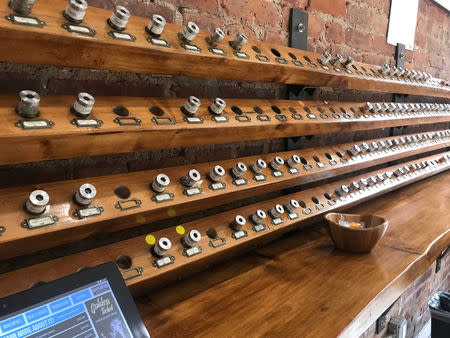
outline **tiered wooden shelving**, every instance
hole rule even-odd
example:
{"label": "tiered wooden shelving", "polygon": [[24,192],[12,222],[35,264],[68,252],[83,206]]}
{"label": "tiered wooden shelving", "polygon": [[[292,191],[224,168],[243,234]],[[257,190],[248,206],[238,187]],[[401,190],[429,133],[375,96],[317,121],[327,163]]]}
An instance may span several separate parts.
{"label": "tiered wooden shelving", "polygon": [[[450,167],[450,154],[445,152],[450,145],[450,110],[448,104],[405,104],[379,102],[376,112],[369,110],[366,103],[239,99],[225,99],[227,106],[219,117],[214,117],[208,108],[214,100],[200,98],[202,103],[197,113],[189,119],[181,110],[187,98],[97,97],[91,116],[82,119],[83,126],[77,124],[70,109],[77,93],[72,96],[42,96],[38,117],[26,119],[16,114],[17,95],[0,95],[0,165],[147,150],[366,130],[393,127],[445,123],[431,132],[389,137],[307,149],[132,173],[8,188],[0,191],[0,204],[3,215],[0,230],[0,259],[6,259],[73,242],[101,232],[112,232],[199,211],[260,194],[320,181],[385,163],[391,166],[330,183],[226,212],[175,227],[154,231],[149,226],[149,234],[0,275],[0,297],[19,291],[38,281],[48,281],[74,272],[79,268],[116,259],[131,290],[136,294],[201,269],[208,264],[226,259],[254,245],[273,239],[290,230],[310,223],[332,210],[340,210],[446,170]],[[112,39],[106,20],[111,14],[103,9],[89,8],[82,24],[96,34],[91,36],[69,32],[62,27],[67,21],[60,15],[67,3],[61,0],[41,0],[35,3],[30,21],[46,22],[41,28],[12,23],[7,1],[0,4],[0,62],[8,62],[225,79],[274,82],[450,98],[450,88],[445,80],[429,77],[419,80],[381,74],[376,66],[357,62],[347,69],[340,64],[320,66],[318,54],[256,41],[249,41],[238,54],[230,46],[231,37],[226,37],[218,47],[224,54],[219,55],[205,42],[209,32],[201,31],[191,44],[199,48],[194,52],[181,46],[177,35],[182,27],[168,23],[162,36],[168,44],[165,48],[150,43],[145,28],[149,19],[132,17],[125,32],[136,39],[132,41]],[[292,198],[299,202],[299,209],[274,221],[269,216],[260,224],[247,223],[242,230],[232,231],[229,224],[238,213],[248,219],[258,208],[267,211],[276,204],[286,205]],[[229,171],[240,161],[249,168],[259,157],[269,164],[277,155],[286,161],[294,155],[300,156],[300,163],[290,168],[285,164],[274,171],[268,167],[258,175],[248,170],[239,178],[233,178]],[[50,202],[41,216],[30,216],[23,207],[29,193],[37,188],[49,193]],[[90,206],[81,208],[73,202],[73,194],[84,182],[96,186],[97,194]],[[151,245],[162,236],[171,239],[173,246],[162,259],[151,256]],[[193,229],[199,230],[202,238],[195,249],[186,248],[180,241],[183,234]],[[160,172],[169,176],[171,182],[161,196],[152,190],[151,183]],[[179,180],[191,169],[198,169],[202,180],[189,190]],[[218,164],[227,172],[217,185],[210,181],[207,175]],[[432,151],[441,153],[399,164],[388,163],[422,155]],[[334,191],[342,186],[352,185],[353,191],[338,197]],[[368,177],[375,177],[369,186],[352,184]],[[364,148],[351,152],[364,142],[371,146],[369,151]],[[85,210],[87,217],[80,217],[80,208]],[[445,244],[449,236],[437,239]]]}

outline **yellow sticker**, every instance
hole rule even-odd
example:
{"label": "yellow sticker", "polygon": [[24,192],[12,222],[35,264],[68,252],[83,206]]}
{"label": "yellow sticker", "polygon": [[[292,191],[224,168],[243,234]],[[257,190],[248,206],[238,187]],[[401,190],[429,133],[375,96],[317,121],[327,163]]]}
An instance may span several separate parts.
{"label": "yellow sticker", "polygon": [[137,215],[136,218],[136,222],[139,224],[145,224],[146,222],[146,218],[142,215]]}
{"label": "yellow sticker", "polygon": [[147,235],[145,239],[146,243],[150,245],[154,245],[156,241],[155,237],[152,235]]}
{"label": "yellow sticker", "polygon": [[175,209],[168,209],[168,210],[167,212],[169,217],[174,217],[176,216],[176,212]]}
{"label": "yellow sticker", "polygon": [[179,235],[183,235],[185,232],[185,230],[183,226],[178,226],[176,227],[176,231]]}

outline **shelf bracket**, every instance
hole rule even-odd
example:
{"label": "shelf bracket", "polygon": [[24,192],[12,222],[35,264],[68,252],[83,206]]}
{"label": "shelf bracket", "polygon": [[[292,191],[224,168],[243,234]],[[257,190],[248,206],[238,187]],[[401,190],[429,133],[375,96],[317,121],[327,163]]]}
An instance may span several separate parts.
{"label": "shelf bracket", "polygon": [[[401,43],[397,43],[395,51],[395,55],[396,67],[399,68],[399,67],[404,68],[405,66],[405,58],[406,50],[405,45]],[[394,93],[393,96],[393,102],[404,102],[407,95],[405,94],[400,94]]]}
{"label": "shelf bracket", "polygon": [[[289,47],[296,48],[302,50],[307,50],[308,24],[308,12],[302,11],[295,8],[291,8],[290,14],[289,33]],[[311,96],[315,93],[316,87],[314,87],[303,85],[288,85],[287,89],[288,93],[288,99],[295,100],[304,99],[306,95]]]}
{"label": "shelf bracket", "polygon": [[[307,50],[308,24],[308,13],[304,11],[295,8],[291,8],[290,14],[289,31],[289,47],[296,48],[302,50]],[[313,95],[317,88],[315,87],[304,85],[287,85],[287,98],[290,100],[302,100]],[[304,137],[293,137],[291,138],[285,138],[285,144],[286,150],[302,149]]]}

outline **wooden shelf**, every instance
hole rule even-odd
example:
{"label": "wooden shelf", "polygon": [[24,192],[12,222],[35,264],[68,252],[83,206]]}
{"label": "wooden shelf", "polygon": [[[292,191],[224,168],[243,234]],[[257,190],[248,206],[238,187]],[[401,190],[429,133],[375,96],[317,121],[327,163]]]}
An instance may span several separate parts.
{"label": "wooden shelf", "polygon": [[[449,152],[447,152],[375,171],[311,189],[287,195],[271,200],[247,206],[184,224],[183,228],[187,232],[193,229],[199,230],[203,237],[198,244],[202,249],[198,254],[188,257],[180,241],[182,235],[172,227],[151,233],[157,239],[165,237],[172,241],[172,247],[167,254],[173,257],[172,263],[158,268],[152,264],[157,260],[151,256],[147,236],[138,237],[25,268],[1,275],[0,280],[1,286],[0,297],[20,291],[38,281],[49,281],[77,271],[81,267],[92,266],[116,259],[120,254],[131,258],[132,275],[141,270],[143,274],[127,280],[127,284],[132,292],[136,294],[154,287],[183,277],[214,262],[231,256],[258,243],[275,238],[288,231],[316,220],[331,211],[341,210],[388,192],[444,171],[450,168]],[[298,200],[300,204],[306,203],[295,211],[296,218],[281,216],[282,224],[274,225],[268,217],[263,223],[266,227],[259,231],[248,221],[244,228],[245,236],[237,239],[237,234],[232,231],[229,225],[236,215],[243,215],[246,219],[258,209],[268,210],[277,203],[285,205],[292,199]],[[386,180],[382,183],[358,191],[339,199],[334,193],[335,189],[350,182],[387,172],[392,172],[397,168],[425,161],[434,161],[425,168],[413,171],[398,178]],[[206,234],[209,228],[217,232],[218,239],[209,239]],[[325,194],[331,194],[328,199]],[[445,240],[448,245],[448,235]]]}
{"label": "wooden shelf", "polygon": [[[361,113],[362,103],[273,100],[261,100],[229,99],[222,118],[227,118],[226,122],[215,122],[207,109],[213,103],[213,99],[202,99],[202,104],[196,115],[203,123],[188,123],[180,109],[185,104],[185,99],[112,97],[97,97],[91,116],[103,123],[98,127],[78,127],[70,122],[76,117],[69,110],[75,99],[73,96],[46,96],[41,98],[39,119],[50,121],[54,124],[51,128],[25,130],[17,126],[22,118],[14,112],[18,99],[15,95],[0,96],[0,123],[3,127],[0,133],[0,164],[6,164],[84,156],[211,144],[330,133],[334,132],[364,130],[388,127],[445,122],[450,122],[450,111],[420,111],[404,113],[387,113],[365,114]],[[129,123],[139,120],[138,125],[120,125],[115,122],[120,117],[113,112],[113,107],[125,106],[134,120],[124,121]],[[156,116],[148,111],[152,106],[163,110],[164,117]],[[172,119],[173,124],[158,124],[154,121],[168,122],[168,118]],[[254,109],[257,105],[265,114],[257,114]],[[235,114],[233,110],[244,114]]]}
{"label": "wooden shelf", "polygon": [[429,269],[433,269],[436,258],[450,244],[449,215],[450,171],[416,183],[366,202],[346,211],[353,213],[370,213],[386,217],[389,221],[387,232],[372,252],[367,255],[356,255],[336,250],[322,222],[304,230],[294,232],[268,245],[217,265],[182,281],[177,281],[145,296],[136,298],[141,315],[153,337],[200,336],[233,336],[332,337],[349,338],[360,337],[408,288],[415,281]]}
{"label": "wooden shelf", "polygon": [[[82,179],[4,189],[0,191],[0,202],[4,216],[1,224],[8,229],[0,237],[0,256],[4,259],[29,253],[81,239],[98,232],[111,232],[159,220],[205,209],[222,204],[260,194],[287,188],[320,180],[356,170],[450,146],[450,136],[444,136],[438,139],[429,140],[393,147],[385,151],[371,152],[353,157],[347,152],[352,146],[361,142],[286,152],[240,158],[213,163],[205,163],[193,165]],[[103,209],[98,216],[81,219],[75,216],[74,212],[81,208],[72,202],[72,196],[79,187],[86,183],[94,184],[98,193],[91,205]],[[239,180],[235,180],[228,174],[220,181],[224,185],[215,191],[206,175],[216,165],[221,165],[226,171],[234,167],[240,160],[250,169]],[[50,202],[42,216],[30,216],[23,209],[23,205],[31,192],[37,189],[45,190],[49,195]],[[150,189],[150,183],[159,173],[165,173],[172,181],[166,189],[164,196],[167,200],[157,203],[155,198],[157,195]],[[203,180],[197,187],[201,193],[189,196],[189,191],[179,182],[179,178],[187,174],[192,168],[199,171]],[[268,165],[277,155],[286,161],[294,154],[299,154],[303,162],[296,167],[296,171],[290,171],[286,163],[275,173]],[[30,229],[21,225],[25,220],[50,216],[57,217],[57,222],[52,225]],[[251,173],[250,166],[260,158],[267,162],[268,167],[261,172],[265,177]],[[128,198],[122,199],[115,195],[114,190],[121,185],[127,187],[131,193]],[[366,141],[374,142],[398,139],[391,137]],[[121,203],[125,208],[134,207],[122,211],[116,204]],[[440,133],[442,135],[448,134],[447,130]],[[168,194],[173,194],[171,201]]]}
{"label": "wooden shelf", "polygon": [[[134,72],[180,75],[197,77],[251,81],[265,81],[364,90],[443,97],[450,98],[450,88],[440,84],[440,79],[436,79],[432,82],[402,80],[397,77],[382,77],[377,70],[377,66],[356,62],[351,69],[351,74],[347,73],[339,66],[340,72],[321,68],[317,61],[319,54],[257,41],[250,41],[240,50],[250,58],[243,59],[236,56],[228,43],[233,38],[227,37],[219,46],[227,56],[213,54],[205,40],[209,33],[202,30],[192,42],[202,50],[198,53],[185,50],[181,45],[176,34],[182,30],[180,26],[167,24],[162,36],[171,44],[169,48],[155,46],[147,41],[148,35],[144,29],[148,23],[148,18],[132,17],[125,31],[137,39],[133,42],[113,39],[108,33],[112,30],[105,21],[111,16],[110,11],[89,7],[83,24],[96,31],[96,36],[88,36],[69,32],[61,27],[66,21],[61,14],[67,4],[63,0],[41,0],[35,3],[32,14],[47,23],[43,28],[39,28],[14,24],[4,18],[12,13],[5,0],[0,6],[0,38],[2,42],[0,46],[0,62],[8,62],[101,69]],[[263,62],[255,57],[262,54],[269,62]],[[316,68],[309,67],[306,56]],[[304,66],[297,66],[292,62],[300,62]]]}

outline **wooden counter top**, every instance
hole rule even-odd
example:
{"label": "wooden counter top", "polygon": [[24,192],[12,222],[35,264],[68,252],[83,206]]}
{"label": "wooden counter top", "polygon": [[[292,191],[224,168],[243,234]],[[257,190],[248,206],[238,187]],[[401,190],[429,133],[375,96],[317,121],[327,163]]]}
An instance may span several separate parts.
{"label": "wooden counter top", "polygon": [[144,298],[137,299],[140,310],[152,337],[190,336],[277,336],[330,337],[340,335],[344,337],[357,337],[377,319],[414,280],[421,275],[450,243],[450,171],[353,208],[351,212],[368,212],[388,217],[389,227],[385,236],[370,255],[354,255],[335,250],[322,224],[298,231],[257,250],[225,262],[208,270],[154,292]]}

